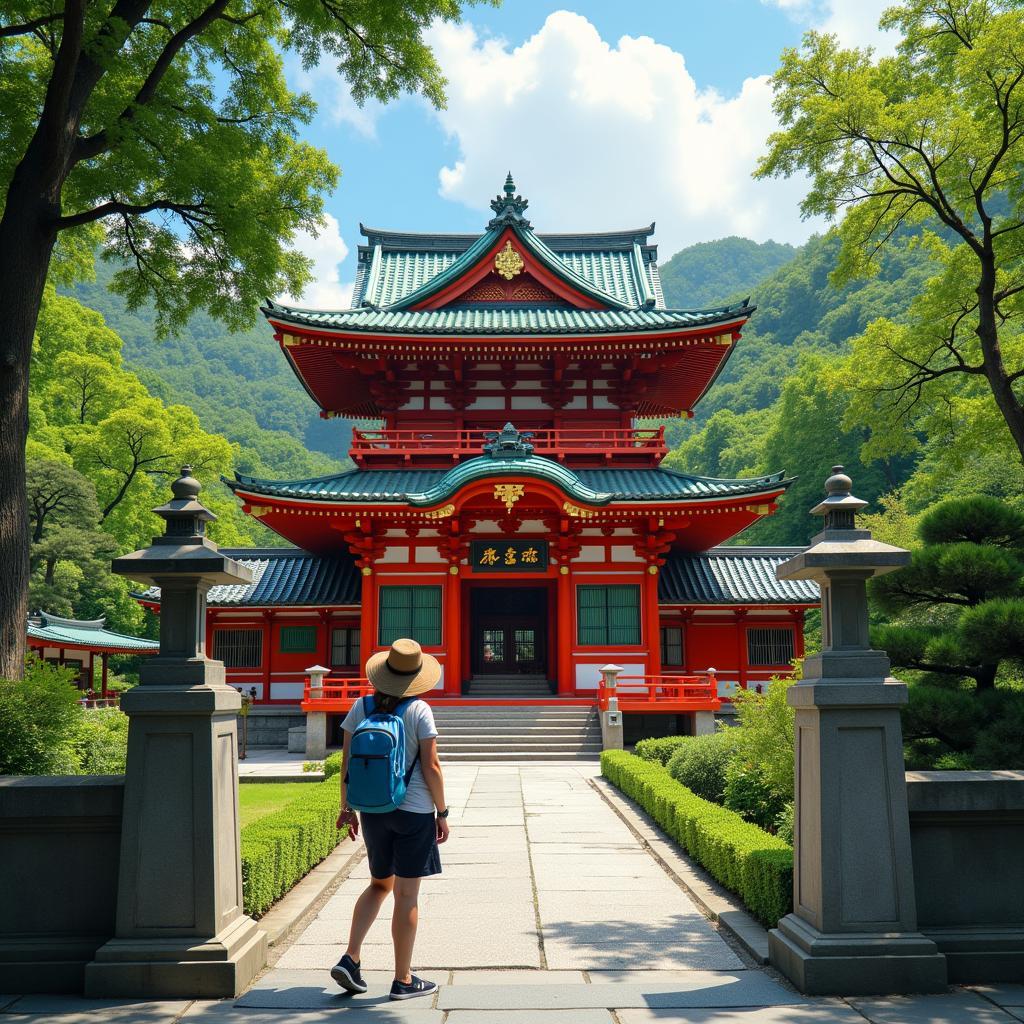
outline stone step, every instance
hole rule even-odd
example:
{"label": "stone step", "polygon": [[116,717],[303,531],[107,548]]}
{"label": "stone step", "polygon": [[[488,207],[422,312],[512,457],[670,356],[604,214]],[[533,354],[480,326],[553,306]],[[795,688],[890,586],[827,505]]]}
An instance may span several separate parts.
{"label": "stone step", "polygon": [[524,734],[564,738],[579,738],[600,735],[600,729],[595,726],[574,727],[570,726],[532,726],[494,725],[489,724],[476,726],[447,726],[442,730],[445,737],[451,736],[484,735],[494,737],[524,735]]}
{"label": "stone step", "polygon": [[599,761],[599,753],[581,752],[576,751],[568,752],[511,752],[503,751],[484,753],[459,751],[461,752],[442,753],[442,760],[449,763],[458,762],[480,762],[484,763],[501,762],[534,762],[557,761]]}
{"label": "stone step", "polygon": [[454,745],[446,742],[441,748],[441,757],[445,756],[449,753],[478,752],[495,752],[516,753],[527,752],[600,753],[602,746],[600,742],[554,744],[546,742],[529,742],[517,741],[509,743],[493,743],[468,741]]}

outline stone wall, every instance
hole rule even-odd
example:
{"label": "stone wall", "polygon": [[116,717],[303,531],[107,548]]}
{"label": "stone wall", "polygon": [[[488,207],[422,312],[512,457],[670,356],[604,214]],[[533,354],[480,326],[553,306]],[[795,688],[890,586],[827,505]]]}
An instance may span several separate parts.
{"label": "stone wall", "polygon": [[262,747],[279,747],[286,750],[288,743],[288,729],[295,727],[306,727],[306,716],[297,706],[276,708],[272,707],[251,707],[247,717],[247,748]]}
{"label": "stone wall", "polygon": [[917,911],[920,930],[946,955],[950,982],[1017,981],[1024,977],[1024,771],[954,772],[907,772],[907,785]]}
{"label": "stone wall", "polygon": [[84,964],[92,960],[96,950],[114,935],[124,781],[122,776],[89,776],[81,777],[0,777],[0,987],[3,992],[82,992]]}

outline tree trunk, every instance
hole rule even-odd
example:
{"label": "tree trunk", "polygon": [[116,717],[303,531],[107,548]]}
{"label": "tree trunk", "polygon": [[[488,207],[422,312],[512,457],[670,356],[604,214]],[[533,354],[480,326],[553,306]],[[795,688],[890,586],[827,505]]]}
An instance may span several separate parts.
{"label": "tree trunk", "polygon": [[976,683],[976,689],[979,691],[986,691],[995,689],[995,681],[998,668],[998,664],[981,666],[974,676]]}
{"label": "tree trunk", "polygon": [[990,239],[986,238],[988,253],[981,258],[982,275],[976,292],[979,298],[977,334],[981,344],[984,372],[998,408],[1018,449],[1020,457],[1024,462],[1024,408],[1014,392],[1002,355],[999,339],[995,303],[996,275],[996,262]]}
{"label": "tree trunk", "polygon": [[32,342],[56,234],[48,225],[50,210],[40,194],[38,168],[23,160],[12,179],[0,228],[0,457],[0,653],[0,678],[17,679],[23,677],[28,609],[30,528],[25,475],[25,448],[28,431],[28,395]]}

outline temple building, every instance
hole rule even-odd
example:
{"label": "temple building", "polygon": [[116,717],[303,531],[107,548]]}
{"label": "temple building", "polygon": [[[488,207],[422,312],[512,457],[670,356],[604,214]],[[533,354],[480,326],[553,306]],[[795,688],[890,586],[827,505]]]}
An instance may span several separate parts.
{"label": "temple building", "polygon": [[353,419],[350,471],[319,479],[279,481],[240,476],[228,482],[247,511],[295,547],[228,552],[253,568],[253,584],[210,591],[208,650],[227,665],[229,680],[264,702],[341,713],[361,691],[360,665],[397,637],[412,636],[443,663],[436,703],[593,705],[601,699],[601,666],[620,665],[619,702],[626,716],[717,711],[735,688],[763,684],[802,654],[803,613],[819,599],[812,583],[776,581],[773,569],[792,551],[724,545],[774,509],[791,481],[781,473],[748,479],[708,479],[665,467],[664,419],[690,416],[736,347],[753,307],[746,302],[697,311],[665,307],[652,227],[602,233],[537,234],[510,175],[481,235],[405,233],[364,228],[351,310],[313,311],[269,302],[263,311],[283,354],[323,416]]}

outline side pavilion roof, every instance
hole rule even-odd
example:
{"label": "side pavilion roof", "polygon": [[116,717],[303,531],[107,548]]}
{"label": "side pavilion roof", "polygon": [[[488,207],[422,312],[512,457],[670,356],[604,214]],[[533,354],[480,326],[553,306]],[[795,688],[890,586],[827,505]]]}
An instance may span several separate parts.
{"label": "side pavilion roof", "polygon": [[28,619],[27,634],[29,641],[39,645],[125,654],[153,654],[159,650],[159,641],[117,633],[105,628],[105,619],[87,620],[64,619],[42,611],[38,616]]}

